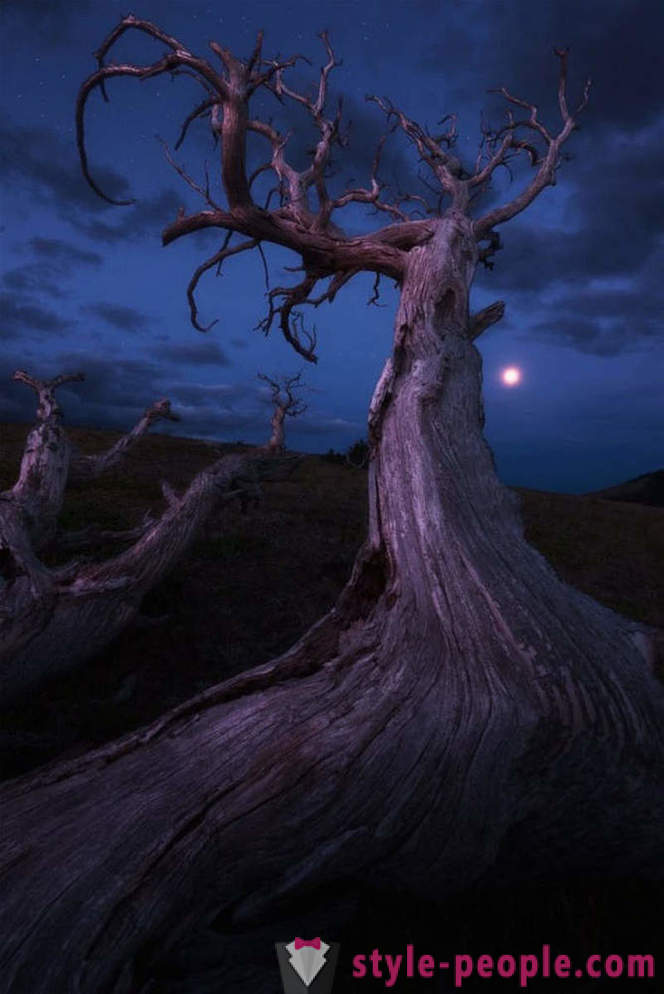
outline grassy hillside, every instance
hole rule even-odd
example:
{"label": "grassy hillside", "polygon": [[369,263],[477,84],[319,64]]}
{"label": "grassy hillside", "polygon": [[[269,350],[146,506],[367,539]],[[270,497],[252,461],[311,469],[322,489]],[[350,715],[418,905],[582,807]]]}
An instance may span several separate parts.
{"label": "grassy hillside", "polygon": [[[236,504],[221,510],[181,566],[147,597],[142,620],[126,631],[103,655],[76,673],[58,680],[0,716],[0,755],[5,775],[14,775],[62,754],[80,752],[146,722],[204,688],[282,652],[332,605],[347,577],[366,528],[366,472],[307,455],[289,480],[265,484],[263,501],[243,514]],[[521,490],[526,537],[547,556],[564,579],[624,614],[664,629],[664,509],[589,496],[569,496]],[[74,529],[93,523],[115,530],[138,524],[146,510],[163,507],[159,481],[166,479],[177,491],[226,447],[154,434],[142,440],[121,471],[110,473],[90,488],[69,492],[62,518],[63,528]],[[14,482],[27,426],[10,425],[0,428],[0,490]],[[88,453],[107,446],[118,436],[107,432],[71,428],[72,440]],[[115,546],[93,550],[102,557],[119,548]]]}
{"label": "grassy hillside", "polygon": [[658,507],[664,507],[664,469],[660,469],[588,495],[617,501],[642,503]]}

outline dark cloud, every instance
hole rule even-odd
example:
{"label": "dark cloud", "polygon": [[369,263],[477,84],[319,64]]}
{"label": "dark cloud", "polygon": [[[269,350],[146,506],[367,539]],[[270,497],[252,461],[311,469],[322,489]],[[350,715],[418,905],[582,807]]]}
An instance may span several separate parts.
{"label": "dark cloud", "polygon": [[[31,128],[25,127],[5,117],[0,123],[0,178],[27,188],[42,201],[50,202],[60,207],[65,213],[72,210],[106,212],[110,209],[83,181],[73,139],[63,140],[57,132],[47,127]],[[112,169],[104,168],[97,171],[98,181],[111,196],[119,197],[127,193],[127,181]]]}
{"label": "dark cloud", "polygon": [[[28,361],[25,353],[12,356],[5,354],[0,363],[0,421],[35,421],[35,401],[33,392],[10,380],[15,368],[27,368],[39,378],[49,378],[63,372],[84,372],[84,382],[65,384],[58,393],[66,423],[127,431],[138,419],[149,404],[156,399],[167,396],[183,420],[177,423],[160,422],[158,431],[194,437],[261,439],[269,432],[269,425],[265,413],[251,406],[255,398],[255,390],[242,385],[168,384],[161,379],[163,371],[151,361],[112,359],[81,350],[73,352],[61,352],[49,360]],[[246,410],[235,408],[236,403],[248,405]]]}
{"label": "dark cloud", "polygon": [[136,331],[147,327],[149,323],[149,316],[135,308],[110,302],[98,302],[85,305],[80,310],[100,318],[108,324],[122,331]]}
{"label": "dark cloud", "polygon": [[38,257],[47,259],[69,269],[77,264],[99,266],[103,263],[102,255],[91,251],[82,249],[72,243],[60,239],[36,237],[30,240],[30,245],[33,251]]}
{"label": "dark cloud", "polygon": [[641,328],[648,329],[648,333],[654,334],[662,325],[664,318],[664,301],[661,291],[650,296],[636,287],[632,289],[618,289],[604,288],[587,289],[575,295],[574,301],[575,311],[582,316],[598,316],[608,318],[617,315],[629,315],[631,324],[637,334]]}
{"label": "dark cloud", "polygon": [[[0,122],[0,178],[18,187],[27,188],[39,201],[51,204],[63,218],[82,234],[99,244],[111,244],[148,236],[158,237],[161,229],[174,219],[180,206],[187,203],[187,190],[178,192],[170,186],[127,207],[112,207],[93,192],[83,178],[73,137],[66,139],[50,128],[26,128],[6,118]],[[71,263],[96,264],[100,256],[58,239],[34,238],[32,244],[37,254],[64,262],[69,254]],[[112,169],[97,166],[94,179],[104,191],[113,197],[126,199],[130,194],[127,180]]]}
{"label": "dark cloud", "polygon": [[55,40],[60,41],[68,37],[72,19],[90,8],[90,0],[76,0],[76,5],[67,0],[3,0],[2,20],[7,29],[17,26],[29,27],[30,31],[51,42]]}
{"label": "dark cloud", "polygon": [[236,402],[255,398],[256,390],[248,391],[246,386],[238,383],[232,384],[204,384],[189,382],[176,382],[169,385],[169,394],[176,400],[184,404],[194,406],[215,406],[220,409],[229,409]]}
{"label": "dark cloud", "polygon": [[[30,372],[41,378],[50,378],[61,372],[84,372],[87,378],[83,383],[67,384],[57,392],[66,425],[83,425],[127,431],[136,422],[150,402],[165,394],[155,388],[152,381],[153,370],[147,365],[107,362],[85,353],[72,353],[46,363],[33,363],[22,360],[0,363],[0,421],[22,421],[31,422],[35,420],[35,397],[31,390],[11,381],[11,374],[17,367],[28,368]],[[164,421],[158,430],[167,431],[169,426]]]}
{"label": "dark cloud", "polygon": [[564,289],[552,299],[549,319],[534,322],[524,337],[570,345],[582,352],[606,356],[636,349],[657,341],[664,342],[664,290],[658,287],[654,291],[637,279],[630,288],[613,288],[609,286]]}
{"label": "dark cloud", "polygon": [[186,363],[194,365],[203,365],[226,366],[231,365],[229,358],[216,342],[209,340],[199,342],[165,345],[159,349],[160,356],[165,359],[180,363]]}
{"label": "dark cloud", "polygon": [[661,39],[664,34],[664,7],[659,0],[641,0],[636,4],[614,0],[558,0],[544,4],[521,0],[487,5],[481,0],[464,3],[438,6],[438,18],[432,11],[431,36],[436,39],[425,44],[421,66],[428,71],[439,73],[445,85],[445,94],[450,103],[445,113],[466,106],[469,92],[479,96],[490,87],[506,86],[514,93],[540,105],[547,116],[555,114],[555,78],[557,62],[551,54],[552,46],[570,47],[570,93],[579,92],[584,76],[593,78],[592,104],[587,114],[594,125],[631,128],[656,117],[661,111]]}
{"label": "dark cloud", "polygon": [[612,356],[624,350],[628,336],[628,331],[621,322],[606,322],[591,319],[569,313],[554,313],[551,319],[539,322],[530,328],[526,337],[530,340],[534,337],[547,342],[572,346],[580,352],[604,356]]}
{"label": "dark cloud", "polygon": [[183,421],[178,425],[162,424],[158,430],[193,436],[221,434],[228,430],[260,423],[261,417],[254,411],[235,410],[235,403],[250,401],[253,393],[241,384],[216,385],[189,383],[172,383],[165,377],[163,365],[148,359],[116,359],[80,350],[75,352],[61,352],[47,367],[43,375],[54,375],[58,372],[80,370],[86,376],[82,383],[68,384],[61,392],[69,423],[87,424],[99,427],[110,427],[126,430],[141,414],[147,405],[161,397],[168,397]]}
{"label": "dark cloud", "polygon": [[[13,268],[2,275],[2,285],[12,293],[24,296],[39,295],[60,299],[65,296],[64,282],[74,274],[80,266],[100,266],[103,260],[101,256],[96,253],[84,250],[73,244],[64,240],[35,237],[27,245],[38,259]],[[18,300],[13,307],[19,306]]]}
{"label": "dark cloud", "polygon": [[64,297],[63,280],[73,275],[81,265],[90,266],[100,266],[103,260],[101,256],[93,252],[84,250],[73,244],[64,240],[35,237],[27,245],[38,259],[10,269],[2,275],[2,284],[10,291],[25,295],[35,294],[46,295],[58,299]]}
{"label": "dark cloud", "polygon": [[61,332],[71,327],[71,323],[53,310],[43,306],[28,296],[15,296],[14,294],[2,293],[0,297],[0,337],[8,339],[25,336],[34,331],[46,333],[54,333]]}
{"label": "dark cloud", "polygon": [[555,228],[545,224],[536,225],[533,214],[526,213],[500,231],[505,246],[495,257],[495,270],[478,274],[477,285],[505,296],[514,309],[541,315],[545,293],[549,317],[531,324],[536,336],[572,344],[582,351],[608,355],[663,334],[662,319],[664,312],[664,289],[657,275],[664,263],[661,233],[664,228],[664,118],[640,133],[607,132],[599,140],[587,135],[576,158],[565,167],[563,188],[542,194],[552,201],[556,193],[567,194]]}
{"label": "dark cloud", "polygon": [[37,263],[31,263],[8,271],[2,275],[3,286],[14,293],[27,294],[40,293],[56,298],[64,297],[64,292],[53,277],[58,275],[42,265]]}
{"label": "dark cloud", "polygon": [[143,237],[159,239],[162,229],[175,218],[179,209],[188,200],[184,194],[178,194],[173,188],[168,188],[153,196],[138,200],[133,207],[118,207],[104,217],[118,219],[111,223],[98,217],[79,217],[75,223],[79,231],[95,243],[110,245],[121,243]]}
{"label": "dark cloud", "polygon": [[84,382],[68,384],[62,388],[63,401],[70,423],[88,424],[103,427],[128,428],[151,402],[165,395],[160,380],[160,369],[150,360],[108,358],[83,350],[58,353],[48,364],[49,375],[64,372],[81,371],[85,377]]}

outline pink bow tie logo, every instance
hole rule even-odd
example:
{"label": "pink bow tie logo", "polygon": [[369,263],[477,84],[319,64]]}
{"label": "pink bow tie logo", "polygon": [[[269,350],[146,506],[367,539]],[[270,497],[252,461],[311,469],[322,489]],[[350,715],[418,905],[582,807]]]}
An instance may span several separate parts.
{"label": "pink bow tie logo", "polygon": [[297,937],[294,940],[294,947],[296,951],[304,947],[311,947],[317,950],[320,950],[321,942],[320,936],[310,940],[305,940],[301,938]]}

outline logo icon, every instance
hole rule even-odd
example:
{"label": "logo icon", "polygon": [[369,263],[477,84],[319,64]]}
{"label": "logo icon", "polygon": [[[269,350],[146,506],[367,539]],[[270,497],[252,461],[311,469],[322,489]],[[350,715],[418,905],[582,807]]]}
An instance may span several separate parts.
{"label": "logo icon", "polygon": [[339,951],[339,943],[327,943],[319,937],[308,939],[297,937],[289,942],[275,944],[285,994],[331,994],[334,977]]}

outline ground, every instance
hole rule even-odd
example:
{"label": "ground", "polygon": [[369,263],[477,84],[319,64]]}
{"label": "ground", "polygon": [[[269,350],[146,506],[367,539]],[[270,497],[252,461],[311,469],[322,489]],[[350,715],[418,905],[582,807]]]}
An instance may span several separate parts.
{"label": "ground", "polygon": [[[183,564],[146,598],[142,620],[126,631],[106,652],[75,674],[57,680],[0,716],[0,758],[4,776],[16,775],[64,754],[73,755],[144,724],[202,689],[283,652],[331,606],[345,582],[366,529],[366,471],[311,455],[305,457],[289,480],[265,484],[263,500],[243,513],[238,502],[221,510]],[[631,618],[664,628],[664,508],[585,497],[519,490],[527,536],[567,581]],[[111,530],[137,525],[145,511],[162,507],[160,481],[166,479],[178,492],[219,453],[220,445],[154,434],[144,438],[122,467],[82,490],[70,490],[61,520],[64,528],[78,529],[92,522]],[[0,457],[0,489],[14,480],[27,425],[6,425]],[[116,437],[105,431],[71,429],[72,440],[87,453],[106,446]],[[93,550],[103,556],[111,547]]]}
{"label": "ground", "polygon": [[[318,456],[305,456],[289,479],[264,485],[264,499],[243,513],[238,503],[222,509],[182,565],[145,600],[145,623],[134,625],[101,656],[76,673],[56,681],[0,716],[0,755],[4,776],[13,776],[63,756],[76,754],[146,723],[198,691],[282,652],[332,605],[347,576],[366,529],[366,471]],[[356,881],[343,881],[317,898],[328,936],[341,940],[344,951],[369,952],[375,945],[397,954],[410,941],[421,951],[524,952],[550,941],[565,953],[654,951],[663,900],[660,889],[626,881],[606,886],[602,881],[561,880],[557,888],[530,886],[507,890],[473,890],[435,907],[371,891]],[[623,614],[664,629],[664,508],[604,499],[519,490],[527,536],[552,562],[563,578]],[[179,491],[196,472],[218,456],[220,446],[154,434],[143,439],[124,466],[84,490],[69,492],[61,523],[73,530],[92,522],[114,530],[135,525],[148,508],[161,508],[160,480],[166,479]],[[191,971],[208,971],[209,989],[217,991],[221,970],[227,992],[274,987],[273,941],[282,937],[271,919],[246,931],[221,920],[213,923],[164,960],[158,988],[166,994],[187,994],[208,989]],[[0,470],[0,488],[14,480],[27,426],[4,425]],[[107,432],[71,429],[71,437],[85,452],[105,447],[116,437]],[[287,933],[292,909],[284,908],[279,927]],[[598,994],[603,988],[595,982],[587,988]]]}

